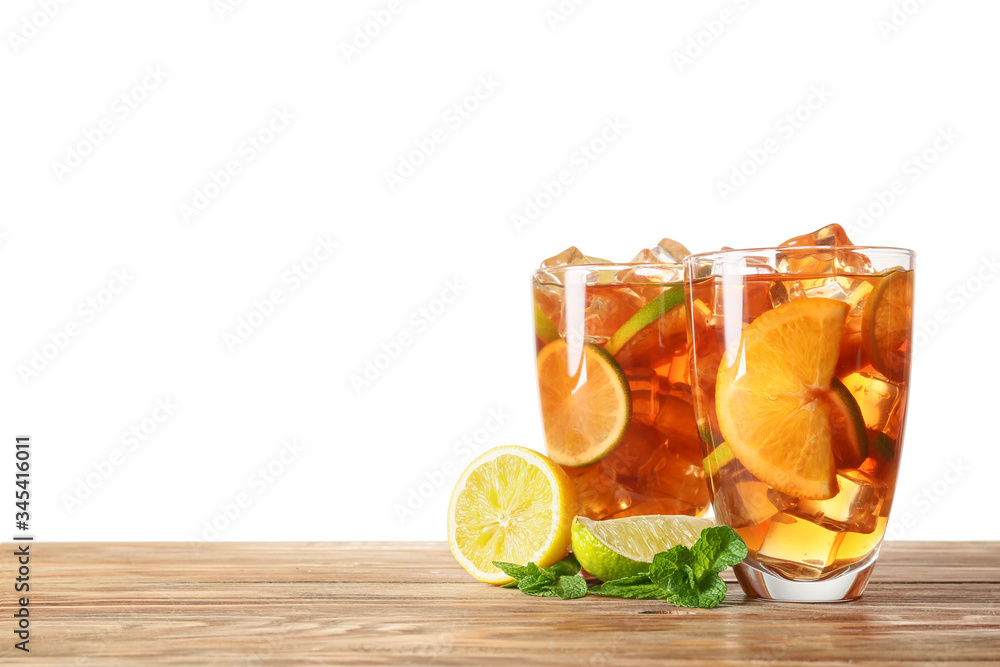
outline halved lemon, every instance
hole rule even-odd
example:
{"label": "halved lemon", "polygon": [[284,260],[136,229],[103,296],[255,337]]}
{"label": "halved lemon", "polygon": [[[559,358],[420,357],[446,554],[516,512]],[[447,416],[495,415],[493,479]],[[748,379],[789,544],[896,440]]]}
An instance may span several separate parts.
{"label": "halved lemon", "polygon": [[862,317],[862,344],[870,359],[872,366],[892,381],[905,380],[910,341],[913,295],[913,271],[891,271],[880,281],[866,303]]}
{"label": "halved lemon", "polygon": [[849,305],[826,298],[808,298],[792,301],[761,315],[744,330],[736,353],[727,352],[719,368],[716,391],[716,405],[720,428],[735,457],[754,475],[777,490],[796,497],[811,499],[829,499],[837,493],[836,466],[832,445],[831,410],[828,396],[838,357],[840,341]]}
{"label": "halved lemon", "polygon": [[545,346],[539,353],[537,360],[541,404],[548,455],[559,464],[572,467],[582,467],[595,463],[609,454],[623,439],[631,417],[631,398],[627,380],[622,370],[609,353],[597,346],[586,343],[568,345],[565,339],[558,339]]}
{"label": "halved lemon", "polygon": [[532,562],[544,568],[566,557],[571,543],[571,525],[578,508],[575,488],[566,473],[550,459],[532,450],[516,446],[504,446],[489,450],[471,463],[459,478],[451,497],[448,514],[449,545],[455,558],[474,577],[483,582],[500,585],[514,580],[492,564],[495,560],[523,565]]}

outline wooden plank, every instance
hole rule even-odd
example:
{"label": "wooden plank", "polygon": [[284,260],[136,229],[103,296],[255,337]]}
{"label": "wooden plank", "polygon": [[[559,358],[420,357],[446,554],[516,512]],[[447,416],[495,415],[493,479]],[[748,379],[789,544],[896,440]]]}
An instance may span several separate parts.
{"label": "wooden plank", "polygon": [[[663,602],[612,600],[591,597],[572,601],[536,598],[475,582],[458,566],[442,543],[225,543],[206,545],[179,543],[37,543],[32,545],[31,635],[32,665],[68,665],[85,656],[89,665],[184,664],[509,664],[516,661],[540,664],[647,664],[654,661],[733,665],[754,661],[816,664],[990,664],[1000,656],[1000,543],[888,543],[865,597],[857,602],[819,605],[778,604],[745,599],[729,572],[730,596],[717,610],[680,609]],[[16,567],[12,546],[4,545],[3,574],[10,582]],[[0,656],[14,656],[10,622]],[[10,585],[3,584],[4,610],[11,607]]]}

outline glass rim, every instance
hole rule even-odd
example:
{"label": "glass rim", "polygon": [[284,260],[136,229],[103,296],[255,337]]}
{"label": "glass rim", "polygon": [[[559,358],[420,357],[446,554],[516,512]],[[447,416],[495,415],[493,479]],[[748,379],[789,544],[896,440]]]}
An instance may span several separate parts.
{"label": "glass rim", "polygon": [[[684,271],[684,259],[680,262],[634,263],[599,263],[569,264],[546,268],[539,268],[532,271],[531,276],[532,280],[541,284],[550,284],[564,287],[564,283],[546,281],[541,278],[550,277],[554,274],[564,274],[571,269],[610,271],[617,272],[641,267],[671,269]],[[647,283],[634,283],[629,281],[599,280],[588,285],[610,285],[649,284]],[[683,277],[675,281],[666,281],[662,284],[682,283]]]}
{"label": "glass rim", "polygon": [[700,259],[704,259],[730,255],[734,256],[745,255],[756,252],[800,250],[815,251],[819,253],[823,252],[827,253],[842,250],[863,252],[868,251],[885,251],[907,255],[912,258],[917,257],[914,250],[900,247],[890,246],[856,245],[812,245],[810,246],[769,246],[750,248],[738,248],[688,254],[683,260],[684,264]]}

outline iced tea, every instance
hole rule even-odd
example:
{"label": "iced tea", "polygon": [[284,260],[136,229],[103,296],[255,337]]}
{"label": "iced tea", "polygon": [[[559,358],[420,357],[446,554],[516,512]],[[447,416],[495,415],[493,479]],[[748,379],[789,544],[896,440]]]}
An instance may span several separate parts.
{"label": "iced tea", "polygon": [[590,258],[572,248],[545,263],[533,276],[536,352],[540,397],[548,454],[568,472],[578,491],[582,514],[595,520],[649,514],[703,515],[709,504],[701,447],[693,411],[683,286],[683,268],[678,259],[663,264],[664,255],[645,250],[631,264],[615,265]]}
{"label": "iced tea", "polygon": [[[888,523],[901,451],[910,365],[913,286],[913,254],[901,249],[852,247],[841,229],[831,226],[778,248],[698,254],[687,259],[693,374],[697,413],[705,436],[705,461],[717,519],[736,529],[748,546],[750,556],[736,570],[741,584],[748,595],[787,600],[829,600],[858,598],[868,580]],[[827,582],[823,587],[793,584]]]}

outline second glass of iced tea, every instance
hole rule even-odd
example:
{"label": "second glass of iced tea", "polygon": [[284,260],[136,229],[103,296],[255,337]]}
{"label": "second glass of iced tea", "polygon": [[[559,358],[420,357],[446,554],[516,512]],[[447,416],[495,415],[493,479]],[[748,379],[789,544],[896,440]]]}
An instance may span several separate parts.
{"label": "second glass of iced tea", "polygon": [[573,248],[546,262],[532,276],[538,379],[547,454],[567,471],[578,491],[580,514],[596,520],[653,514],[704,515],[709,505],[701,447],[693,409],[683,285],[683,266],[679,262],[663,263],[660,255],[645,250],[632,263],[617,265],[587,257]]}
{"label": "second glass of iced tea", "polygon": [[871,575],[885,531],[892,502],[902,446],[910,368],[914,255],[906,249],[847,246],[841,229],[826,229],[780,247],[692,255],[686,259],[696,409],[706,437],[705,458],[717,520],[734,528],[748,545],[749,557],[734,569],[743,589],[749,596],[791,601],[832,601],[859,598]]}

